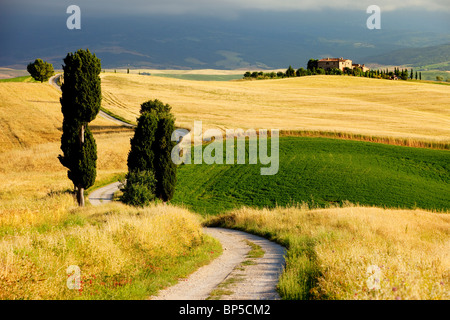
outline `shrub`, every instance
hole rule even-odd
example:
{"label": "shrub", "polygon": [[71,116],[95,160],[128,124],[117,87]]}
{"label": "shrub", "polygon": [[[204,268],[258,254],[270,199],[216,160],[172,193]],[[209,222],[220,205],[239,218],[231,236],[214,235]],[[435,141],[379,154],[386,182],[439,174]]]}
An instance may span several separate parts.
{"label": "shrub", "polygon": [[49,63],[45,62],[41,59],[37,59],[32,63],[28,64],[27,69],[27,70],[30,74],[36,81],[40,81],[41,83],[48,80],[50,77],[54,75],[54,72],[53,65]]}
{"label": "shrub", "polygon": [[149,205],[151,201],[155,199],[155,190],[156,180],[153,171],[149,171],[141,171],[129,172],[126,176],[126,182],[125,186],[120,190],[124,192],[120,200],[123,202],[130,205],[143,207]]}

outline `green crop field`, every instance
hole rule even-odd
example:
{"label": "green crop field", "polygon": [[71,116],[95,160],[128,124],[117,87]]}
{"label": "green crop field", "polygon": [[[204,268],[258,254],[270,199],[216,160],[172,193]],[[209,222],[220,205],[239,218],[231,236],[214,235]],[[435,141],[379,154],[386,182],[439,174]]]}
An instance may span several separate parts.
{"label": "green crop field", "polygon": [[0,82],[34,82],[39,82],[35,80],[30,76],[20,76],[18,77],[12,78],[0,79]]}
{"label": "green crop field", "polygon": [[395,146],[366,142],[322,138],[280,137],[279,170],[277,174],[272,176],[260,176],[260,167],[269,165],[255,165],[243,164],[228,165],[184,164],[179,167],[177,189],[172,203],[183,205],[201,214],[216,214],[235,208],[243,206],[274,208],[277,204],[282,206],[305,202],[314,207],[325,207],[329,205],[339,205],[347,201],[357,204],[391,208],[420,208],[447,212],[450,208],[450,151]]}

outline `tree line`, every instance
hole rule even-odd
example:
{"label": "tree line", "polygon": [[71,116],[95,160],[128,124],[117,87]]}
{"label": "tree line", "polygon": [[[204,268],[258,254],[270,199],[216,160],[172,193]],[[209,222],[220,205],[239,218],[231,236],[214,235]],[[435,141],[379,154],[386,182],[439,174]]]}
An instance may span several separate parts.
{"label": "tree line", "polygon": [[[318,59],[310,59],[307,64],[306,69],[302,67],[296,70],[290,65],[285,72],[279,71],[278,72],[248,71],[244,75],[244,79],[275,79],[316,75],[343,75],[365,77],[383,79],[399,79],[403,80],[414,79],[414,73],[412,68],[409,72],[407,68],[403,69],[395,67],[393,71],[389,71],[388,69],[369,70],[365,71],[358,67],[352,68],[345,68],[342,70],[335,68],[328,70],[318,67]],[[422,78],[421,72],[415,72],[415,80],[421,80]]]}

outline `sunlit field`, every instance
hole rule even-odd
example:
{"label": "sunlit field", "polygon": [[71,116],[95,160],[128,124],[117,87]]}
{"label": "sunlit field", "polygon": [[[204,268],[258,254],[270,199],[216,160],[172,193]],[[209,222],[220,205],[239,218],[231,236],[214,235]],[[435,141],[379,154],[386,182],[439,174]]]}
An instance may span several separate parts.
{"label": "sunlit field", "polygon": [[[310,138],[285,137],[281,139],[280,175],[265,184],[257,184],[259,166],[213,166],[203,171],[205,165],[179,168],[177,202],[135,208],[116,203],[95,207],[78,208],[71,192],[73,187],[65,169],[59,162],[62,117],[58,91],[46,83],[0,83],[0,295],[0,299],[144,299],[187,275],[221,253],[220,244],[200,231],[204,218],[193,212],[220,214],[209,218],[209,224],[238,228],[266,236],[288,247],[287,263],[278,289],[284,299],[449,299],[449,272],[450,220],[448,214],[433,211],[388,209],[369,207],[375,203],[395,207],[399,198],[410,207],[407,196],[420,194],[427,208],[438,208],[444,212],[448,201],[440,190],[448,190],[448,167],[445,161],[446,150],[411,149],[350,141]],[[151,99],[158,99],[172,106],[179,126],[191,127],[194,120],[202,120],[205,128],[278,128],[286,130],[319,130],[449,143],[448,86],[429,85],[360,78],[314,77],[281,80],[216,82],[189,81],[132,74],[102,73],[103,107],[134,122],[141,103]],[[97,143],[97,185],[116,180],[127,171],[126,161],[133,131],[97,117],[90,125]],[[320,191],[321,204],[330,208],[310,208],[298,198],[290,199],[290,192],[297,190],[309,191],[305,178]],[[81,267],[82,287],[76,291],[67,289],[67,268],[70,264]],[[368,266],[377,266],[381,273],[379,290],[368,289]],[[366,207],[349,204],[348,195],[360,195],[360,184],[370,191],[363,194]],[[400,198],[391,191],[389,204],[383,190],[395,187]],[[288,200],[282,203],[267,197],[279,194]],[[254,182],[251,187],[245,187],[245,181]],[[408,192],[401,193],[407,183]],[[439,199],[440,207],[432,204]]]}
{"label": "sunlit field", "polygon": [[[219,254],[221,249],[217,241],[202,234],[199,216],[181,208],[159,204],[143,209],[129,207],[118,203],[96,207],[78,208],[71,192],[73,186],[67,176],[67,170],[59,163],[61,126],[62,118],[58,101],[58,92],[47,84],[16,83],[11,84],[0,84],[2,130],[0,136],[2,143],[0,154],[0,177],[2,184],[0,191],[0,299],[145,299],[154,294],[160,289],[187,275]],[[123,129],[102,119],[91,122],[98,150],[97,173],[97,182],[109,181],[126,171],[126,160],[132,131]],[[81,270],[82,287],[77,290],[69,290],[66,284],[68,277],[66,270],[71,265],[78,265]],[[18,120],[23,116],[25,121]]]}
{"label": "sunlit field", "polygon": [[450,299],[450,215],[417,210],[397,210],[355,206],[348,204],[343,208],[309,209],[306,205],[293,207],[258,210],[245,207],[220,216],[211,217],[209,224],[235,228],[262,235],[287,246],[288,250],[285,270],[280,280],[278,289],[283,299],[336,299],[341,300],[378,299],[417,300]]}
{"label": "sunlit field", "polygon": [[[25,148],[40,144],[44,144],[48,142],[59,142],[62,132],[62,119],[61,106],[59,100],[61,93],[46,83],[0,83],[0,152],[17,148]],[[108,133],[127,130],[112,122],[99,117],[89,124],[94,133]]]}
{"label": "sunlit field", "polygon": [[172,106],[178,126],[192,128],[194,120],[202,120],[204,129],[212,127],[223,128],[240,128],[324,131],[421,140],[450,142],[450,108],[449,103],[450,87],[422,83],[339,76],[313,76],[297,78],[259,81],[190,81],[132,74],[101,73],[104,97],[103,106],[126,119],[134,121],[138,114],[141,103],[150,99],[158,99]]}

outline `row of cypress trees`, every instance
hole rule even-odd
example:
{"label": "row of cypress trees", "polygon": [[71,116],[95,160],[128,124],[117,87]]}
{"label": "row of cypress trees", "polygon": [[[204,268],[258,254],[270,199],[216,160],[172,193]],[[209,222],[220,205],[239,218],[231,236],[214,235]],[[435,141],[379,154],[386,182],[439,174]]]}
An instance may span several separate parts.
{"label": "row of cypress trees", "polygon": [[[74,53],[69,53],[63,61],[64,81],[61,87],[62,95],[60,99],[63,116],[63,133],[61,139],[61,149],[64,154],[58,156],[59,160],[68,170],[68,178],[73,182],[79,206],[84,206],[84,190],[94,185],[96,174],[97,149],[95,140],[88,126],[89,122],[95,119],[100,109],[101,101],[101,80],[99,76],[101,69],[101,61],[88,50],[81,49]],[[176,143],[171,141],[171,134],[175,129],[175,119],[171,112],[171,107],[158,100],[151,100],[142,104],[134,137],[131,140],[131,149],[128,156],[128,173],[126,177],[127,181],[123,190],[122,201],[129,204],[143,206],[156,198],[167,201],[173,197],[176,181],[176,166],[171,159],[171,151]]]}

